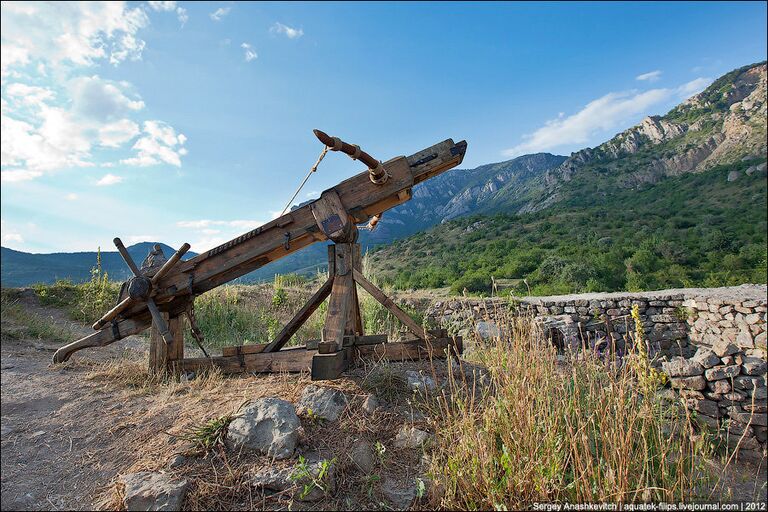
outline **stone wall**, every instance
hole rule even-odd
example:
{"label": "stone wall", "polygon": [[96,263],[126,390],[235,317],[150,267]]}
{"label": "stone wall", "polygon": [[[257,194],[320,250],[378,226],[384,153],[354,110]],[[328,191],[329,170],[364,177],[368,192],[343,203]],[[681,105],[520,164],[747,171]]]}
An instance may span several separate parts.
{"label": "stone wall", "polygon": [[435,303],[427,311],[427,317],[450,331],[467,336],[475,332],[482,337],[503,335],[505,315],[531,315],[557,347],[578,349],[585,346],[601,352],[615,349],[619,356],[623,354],[635,328],[630,311],[637,306],[653,360],[669,376],[671,385],[702,422],[721,431],[732,449],[740,440],[739,448],[745,458],[760,459],[766,452],[767,412],[766,397],[768,390],[766,379],[766,332],[767,290],[765,285],[743,285],[738,287],[664,290],[651,292],[590,294],[514,299],[459,298]]}

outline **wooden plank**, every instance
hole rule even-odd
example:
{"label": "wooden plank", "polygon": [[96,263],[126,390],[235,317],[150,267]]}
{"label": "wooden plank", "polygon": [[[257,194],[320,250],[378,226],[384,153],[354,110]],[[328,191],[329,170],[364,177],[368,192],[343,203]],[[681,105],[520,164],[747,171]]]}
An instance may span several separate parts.
{"label": "wooden plank", "polygon": [[[354,327],[353,332],[358,336],[364,335],[364,328],[357,289],[357,287],[353,285],[353,297]],[[352,249],[353,265],[353,269],[362,272],[362,265],[361,248],[359,243],[354,243]]]}
{"label": "wooden plank", "polygon": [[447,348],[450,355],[459,355],[463,350],[461,337],[454,338],[442,338],[427,340],[422,339],[403,342],[394,342],[382,344],[360,345],[355,345],[354,350],[357,357],[362,358],[382,359],[394,361],[427,359],[431,357],[445,357]]}
{"label": "wooden plank", "polygon": [[313,295],[309,300],[294,316],[285,326],[271,343],[264,348],[264,352],[273,352],[281,349],[316,310],[332,291],[333,285],[333,278],[329,278]]}
{"label": "wooden plank", "polygon": [[249,345],[233,346],[222,347],[222,356],[235,356],[239,354],[251,354],[264,352],[264,351],[268,344],[247,344]]}
{"label": "wooden plank", "polygon": [[349,309],[348,303],[351,299],[351,290],[354,285],[351,273],[342,276],[336,275],[333,281],[333,285],[330,296],[328,306],[325,325],[323,329],[323,340],[335,342],[337,346],[340,350],[343,345],[343,338],[345,334],[346,319]]}
{"label": "wooden plank", "polygon": [[342,240],[349,236],[353,225],[350,221],[347,211],[342,204],[336,189],[330,189],[325,191],[321,194],[320,198],[309,205],[318,227],[327,238],[336,241]]}
{"label": "wooden plank", "polygon": [[182,316],[178,315],[177,316],[171,317],[168,324],[170,332],[173,338],[172,343],[167,348],[167,365],[170,368],[172,362],[183,359],[184,357],[184,332]]}
{"label": "wooden plank", "polygon": [[392,313],[410,330],[417,336],[422,339],[426,339],[427,335],[421,326],[417,325],[415,321],[380,290],[366,279],[361,272],[354,270],[353,275],[354,280],[359,284],[373,297]]}
{"label": "wooden plank", "polygon": [[176,363],[177,368],[186,371],[194,371],[214,366],[219,367],[224,373],[263,372],[293,372],[310,371],[312,364],[312,357],[318,352],[301,347],[293,347],[270,353],[263,353],[245,354],[241,356],[226,356],[207,358],[187,358]]}
{"label": "wooden plank", "polygon": [[53,363],[61,363],[67,361],[74,352],[91,347],[101,347],[106,346],[124,337],[138,333],[143,331],[150,326],[149,311],[143,315],[117,322],[117,331],[121,337],[115,337],[115,331],[110,324],[105,328],[80,339],[60,347],[53,356]]}
{"label": "wooden plank", "polygon": [[[158,327],[153,320],[150,331],[149,364],[149,373],[159,373],[166,370],[168,358],[168,344],[166,344]],[[168,325],[169,317],[168,313],[162,313],[160,314]]]}

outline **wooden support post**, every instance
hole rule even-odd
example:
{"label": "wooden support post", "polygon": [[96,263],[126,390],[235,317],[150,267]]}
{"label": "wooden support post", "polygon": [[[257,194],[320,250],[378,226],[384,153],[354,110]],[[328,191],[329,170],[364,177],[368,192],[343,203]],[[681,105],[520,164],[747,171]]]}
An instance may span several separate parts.
{"label": "wooden support post", "polygon": [[150,332],[149,367],[150,373],[161,373],[173,369],[176,361],[183,360],[184,355],[183,326],[180,315],[169,319],[168,313],[160,313],[166,322],[173,341],[169,345],[164,341],[159,329],[153,321]]}
{"label": "wooden support post", "polygon": [[378,288],[365,278],[361,272],[354,270],[353,273],[355,282],[363,287],[367,292],[384,306],[419,338],[425,340],[427,339],[427,334],[422,327],[417,324],[411,317],[400,308]]}

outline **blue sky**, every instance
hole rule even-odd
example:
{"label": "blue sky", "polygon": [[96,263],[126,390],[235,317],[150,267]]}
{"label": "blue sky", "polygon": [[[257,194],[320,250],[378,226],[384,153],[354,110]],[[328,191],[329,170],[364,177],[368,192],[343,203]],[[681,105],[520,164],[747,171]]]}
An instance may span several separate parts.
{"label": "blue sky", "polygon": [[[292,3],[131,2],[52,4],[2,2],[2,246],[33,252],[110,249],[114,235],[129,243],[154,239],[176,245],[188,240],[199,253],[271,219],[283,207],[322,149],[310,130],[318,128],[358,144],[381,160],[414,152],[449,137],[469,141],[466,168],[540,150],[563,154],[598,144],[652,114],[661,114],[730,69],[766,59],[766,3]],[[307,199],[362,169],[350,160],[331,153],[298,198]]]}

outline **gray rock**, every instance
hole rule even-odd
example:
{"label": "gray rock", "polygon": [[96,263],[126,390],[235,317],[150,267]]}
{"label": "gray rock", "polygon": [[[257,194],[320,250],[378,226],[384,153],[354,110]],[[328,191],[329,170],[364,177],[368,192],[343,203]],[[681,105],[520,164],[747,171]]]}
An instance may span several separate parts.
{"label": "gray rock", "polygon": [[731,365],[729,366],[717,366],[706,370],[705,375],[706,379],[710,381],[714,381],[723,379],[727,379],[735,377],[741,372],[741,365]]}
{"label": "gray rock", "polygon": [[298,430],[301,424],[292,404],[276,398],[263,398],[252,401],[230,424],[228,430],[227,439],[237,448],[251,449],[278,459],[284,459],[292,456],[296,447],[298,436]]}
{"label": "gray rock", "polygon": [[729,381],[724,379],[725,380],[720,380],[708,383],[708,386],[714,393],[723,394],[729,393],[731,390],[731,386]]}
{"label": "gray rock", "polygon": [[[297,464],[292,467],[283,468],[261,467],[252,474],[251,482],[254,487],[265,489],[277,492],[282,492],[294,489],[293,498],[302,501],[317,501],[334,492],[336,487],[335,464],[328,465],[328,461],[306,461],[302,464]],[[325,464],[326,470],[324,476],[320,476]]]}
{"label": "gray rock", "polygon": [[720,414],[719,408],[717,402],[705,399],[699,400],[689,399],[685,402],[689,409],[693,409],[702,414],[708,416],[712,418],[718,418]]}
{"label": "gray rock", "polygon": [[699,376],[676,378],[671,378],[671,385],[673,388],[698,390],[700,391],[705,389],[707,384],[705,378],[700,375]]}
{"label": "gray rock", "polygon": [[696,420],[700,423],[705,425],[712,431],[716,432],[720,429],[719,421],[712,417],[702,414],[696,416]]}
{"label": "gray rock", "polygon": [[475,330],[479,336],[483,339],[496,338],[500,336],[501,332],[499,328],[495,323],[486,321],[478,321],[475,327]]}
{"label": "gray rock", "polygon": [[368,394],[365,399],[362,406],[363,411],[368,414],[373,414],[380,406],[379,401],[375,395],[371,394]]}
{"label": "gray rock", "polygon": [[185,479],[178,480],[169,475],[149,472],[140,472],[123,475],[121,479],[125,487],[124,505],[128,511],[167,511],[180,510],[187,490],[188,483]]}
{"label": "gray rock", "polygon": [[176,454],[175,456],[171,457],[168,464],[168,468],[173,469],[177,468],[185,464],[188,458],[181,454]]}
{"label": "gray rock", "polygon": [[388,500],[395,510],[405,510],[410,509],[416,496],[416,484],[401,484],[392,478],[386,478],[383,482],[381,488],[383,496]]}
{"label": "gray rock", "polygon": [[731,343],[725,338],[719,338],[713,345],[712,349],[715,354],[719,357],[723,357],[734,354],[739,352],[739,348],[735,345]]}
{"label": "gray rock", "polygon": [[673,357],[670,361],[662,363],[662,368],[667,375],[671,377],[687,377],[701,375],[704,373],[704,367],[698,362],[691,359],[685,359],[681,357]]}
{"label": "gray rock", "polygon": [[700,364],[705,368],[710,368],[716,365],[720,362],[720,358],[710,350],[702,347],[697,350],[692,359],[696,361]]}
{"label": "gray rock", "polygon": [[299,414],[309,414],[310,409],[313,415],[329,421],[336,421],[347,406],[347,401],[345,395],[341,391],[332,388],[309,385],[304,390],[300,400],[297,405]]}
{"label": "gray rock", "polygon": [[730,182],[736,181],[739,177],[741,173],[738,171],[733,170],[728,173],[727,177],[727,181]]}
{"label": "gray rock", "polygon": [[359,439],[354,442],[349,453],[349,457],[355,466],[364,473],[369,474],[375,469],[376,461],[375,455],[371,443],[364,439]]}
{"label": "gray rock", "polygon": [[744,410],[738,406],[730,406],[728,409],[728,415],[733,420],[746,425],[756,425],[765,427],[768,426],[768,417],[764,414],[753,414]]}
{"label": "gray rock", "polygon": [[733,381],[734,389],[739,390],[747,391],[766,387],[764,381],[758,377],[748,376],[744,375],[740,375],[735,377]]}
{"label": "gray rock", "polygon": [[434,380],[429,376],[416,371],[410,370],[405,372],[408,388],[419,393],[434,392],[437,390],[437,386]]}
{"label": "gray rock", "polygon": [[430,435],[429,433],[411,426],[404,425],[397,434],[392,445],[396,448],[400,449],[404,448],[409,449],[415,449],[421,447],[430,440]]}
{"label": "gray rock", "polygon": [[765,360],[755,357],[750,357],[748,356],[743,358],[742,367],[742,372],[747,375],[755,376],[765,374],[768,366]]}
{"label": "gray rock", "polygon": [[754,348],[755,344],[754,339],[750,331],[746,329],[741,329],[738,334],[735,341],[737,346],[744,348]]}

